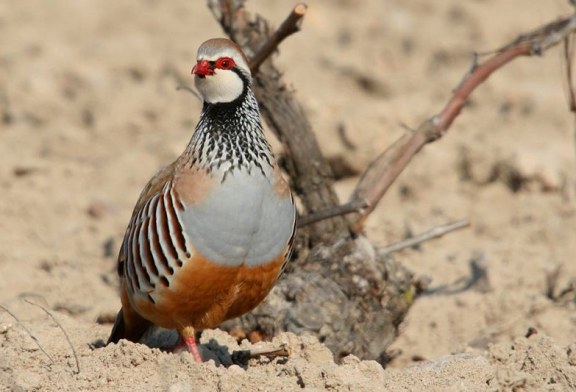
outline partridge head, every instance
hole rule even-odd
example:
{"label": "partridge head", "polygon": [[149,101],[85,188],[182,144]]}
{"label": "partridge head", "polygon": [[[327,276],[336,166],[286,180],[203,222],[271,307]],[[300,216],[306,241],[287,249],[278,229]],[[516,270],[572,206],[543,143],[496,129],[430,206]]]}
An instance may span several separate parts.
{"label": "partridge head", "polygon": [[192,70],[197,88],[204,101],[198,125],[184,152],[173,162],[153,177],[145,187],[136,203],[118,258],[122,305],[108,342],[115,342],[123,338],[137,342],[151,325],[177,329],[190,353],[200,362],[201,358],[195,339],[195,332],[214,327],[226,320],[242,315],[257,306],[272,288],[288,261],[294,244],[296,212],[290,189],[282,177],[262,129],[258,105],[251,88],[252,80],[246,57],[236,44],[226,39],[212,39],[200,45],[196,64]]}
{"label": "partridge head", "polygon": [[232,102],[242,96],[250,86],[252,81],[251,74],[246,57],[240,48],[234,42],[224,39],[213,39],[204,43],[198,50],[197,63],[192,70],[192,73],[196,75],[195,80],[195,85],[205,102],[212,103]]}

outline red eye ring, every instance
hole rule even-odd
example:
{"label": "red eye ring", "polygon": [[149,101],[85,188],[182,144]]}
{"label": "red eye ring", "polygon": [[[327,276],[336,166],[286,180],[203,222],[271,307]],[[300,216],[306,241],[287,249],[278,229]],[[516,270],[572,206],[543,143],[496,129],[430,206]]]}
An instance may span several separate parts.
{"label": "red eye ring", "polygon": [[235,65],[235,63],[233,59],[228,57],[221,57],[216,61],[215,66],[220,69],[224,70],[228,70],[232,69]]}

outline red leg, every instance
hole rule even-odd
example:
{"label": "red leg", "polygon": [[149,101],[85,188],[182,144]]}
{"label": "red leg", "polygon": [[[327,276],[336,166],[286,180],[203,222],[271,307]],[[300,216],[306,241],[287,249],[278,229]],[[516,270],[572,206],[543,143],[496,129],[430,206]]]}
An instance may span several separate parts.
{"label": "red leg", "polygon": [[192,355],[196,361],[196,362],[201,363],[203,362],[202,358],[198,349],[198,346],[195,339],[195,333],[193,328],[187,327],[182,330],[181,333],[182,338],[188,350]]}
{"label": "red leg", "polygon": [[192,355],[196,361],[196,362],[201,363],[203,362],[202,358],[198,349],[198,347],[194,336],[185,336],[187,337],[183,337],[185,343],[188,349],[188,350]]}

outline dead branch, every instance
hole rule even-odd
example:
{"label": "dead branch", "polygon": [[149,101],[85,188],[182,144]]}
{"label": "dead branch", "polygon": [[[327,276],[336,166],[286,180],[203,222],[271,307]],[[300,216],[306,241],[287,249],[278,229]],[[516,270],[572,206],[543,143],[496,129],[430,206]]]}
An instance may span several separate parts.
{"label": "dead branch", "polygon": [[248,359],[258,358],[263,356],[272,359],[279,357],[287,357],[291,354],[289,350],[285,344],[281,344],[283,345],[268,347],[260,348],[256,347],[248,350],[241,350],[232,352],[233,362],[242,362]]}
{"label": "dead branch", "polygon": [[[571,34],[564,39],[564,61],[565,67],[569,109],[573,114],[574,125],[573,132],[574,151],[576,152],[576,94],[574,86],[574,74],[573,67],[575,38]],[[572,179],[566,187],[565,191],[568,198],[574,198],[574,179]]]}
{"label": "dead branch", "polygon": [[39,341],[25,325],[20,321],[18,317],[7,308],[4,306],[0,304],[0,309],[4,310],[7,313],[19,324],[36,344],[38,347],[45,355],[50,361],[53,365],[55,363],[52,357],[47,353],[39,342]]}
{"label": "dead branch", "polygon": [[576,96],[573,83],[574,81],[573,69],[574,51],[574,36],[568,36],[564,41],[564,55],[566,76],[566,80],[568,88],[568,103],[570,111],[574,113],[576,112]]}
{"label": "dead branch", "polygon": [[261,64],[276,50],[281,42],[290,35],[298,31],[299,31],[302,18],[303,18],[307,10],[307,4],[299,3],[294,8],[290,14],[275,32],[254,55],[250,60],[249,65],[252,73],[256,73]]}
{"label": "dead branch", "polygon": [[423,146],[442,137],[462,110],[472,92],[494,72],[518,57],[540,55],[547,50],[563,41],[576,30],[576,14],[547,24],[529,33],[521,35],[511,43],[503,47],[487,60],[479,64],[475,64],[456,89],[450,99],[441,112],[424,121],[415,131],[406,133],[371,163],[357,185],[351,199],[366,199],[370,206],[359,215],[356,224],[356,230],[360,229],[364,220],[373,210],[396,178]]}
{"label": "dead branch", "polygon": [[307,215],[298,219],[298,227],[301,228],[319,221],[331,218],[336,216],[359,212],[363,209],[368,207],[368,203],[364,200],[353,200],[351,202],[324,210],[318,211]]}
{"label": "dead branch", "polygon": [[76,371],[73,371],[74,374],[80,374],[80,366],[78,356],[69,336],[66,331],[61,324],[48,309],[41,305],[33,302],[25,298],[22,299],[29,304],[37,307],[44,311],[55,323],[64,335],[67,342],[72,351],[75,360],[76,366]]}
{"label": "dead branch", "polygon": [[458,230],[469,226],[471,224],[466,218],[458,221],[439,226],[434,227],[418,235],[412,237],[387,246],[383,248],[378,249],[378,252],[384,254],[388,254],[420,244],[431,239],[440,237],[450,232]]}

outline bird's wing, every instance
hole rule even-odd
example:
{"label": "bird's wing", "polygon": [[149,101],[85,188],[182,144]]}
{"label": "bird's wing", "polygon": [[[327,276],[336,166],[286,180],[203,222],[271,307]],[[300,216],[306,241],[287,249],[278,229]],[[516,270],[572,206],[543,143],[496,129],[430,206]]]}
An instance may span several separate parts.
{"label": "bird's wing", "polygon": [[131,341],[137,342],[152,324],[137,313],[130,303],[128,298],[127,285],[124,275],[124,270],[127,256],[125,244],[135,222],[142,209],[147,205],[150,200],[160,194],[168,182],[173,178],[176,167],[176,161],[170,165],[163,168],[149,181],[142,191],[134,208],[130,222],[126,231],[124,240],[119,252],[117,264],[117,271],[121,281],[122,307],[118,313],[117,317],[109,338],[107,343],[115,343],[122,339],[127,339]]}
{"label": "bird's wing", "polygon": [[[142,209],[147,203],[151,199],[160,193],[168,181],[170,181],[174,176],[177,162],[173,162],[173,163],[163,168],[149,181],[142,191],[134,208],[130,222],[126,230],[125,237],[127,237],[130,232],[136,218]],[[126,255],[124,250],[124,246],[121,246],[118,257],[117,266],[117,271],[119,276],[122,277],[124,273],[124,266],[126,259]]]}

